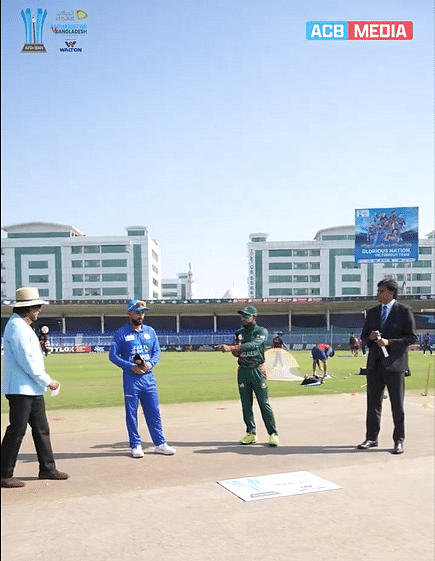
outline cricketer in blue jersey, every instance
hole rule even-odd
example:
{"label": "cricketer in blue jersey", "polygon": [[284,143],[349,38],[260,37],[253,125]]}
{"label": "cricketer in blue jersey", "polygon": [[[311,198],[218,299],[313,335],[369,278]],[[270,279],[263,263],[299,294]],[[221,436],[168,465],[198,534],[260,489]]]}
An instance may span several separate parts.
{"label": "cricketer in blue jersey", "polygon": [[140,401],[149,432],[152,440],[156,447],[154,452],[162,454],[171,455],[175,453],[175,449],[167,445],[163,432],[156,381],[153,370],[160,358],[161,354],[158,338],[153,328],[143,324],[145,313],[149,309],[142,300],[130,300],[127,305],[127,314],[129,321],[126,325],[117,330],[114,336],[109,353],[109,360],[123,370],[123,386],[127,428],[132,456],[136,458],[144,457],[142,442],[138,428],[138,406]]}

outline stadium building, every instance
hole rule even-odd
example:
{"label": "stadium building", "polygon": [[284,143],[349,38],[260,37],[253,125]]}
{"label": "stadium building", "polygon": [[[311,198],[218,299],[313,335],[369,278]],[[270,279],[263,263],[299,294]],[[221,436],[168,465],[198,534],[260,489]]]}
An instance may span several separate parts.
{"label": "stadium building", "polygon": [[291,242],[267,242],[268,234],[251,234],[248,246],[249,262],[249,295],[234,286],[219,299],[197,299],[191,264],[188,273],[178,275],[178,279],[161,280],[161,255],[156,241],[151,239],[146,227],[130,226],[125,237],[87,237],[74,227],[43,223],[30,223],[3,228],[8,237],[2,239],[2,295],[1,316],[2,332],[12,310],[10,304],[15,298],[16,287],[29,285],[38,287],[42,297],[51,302],[43,308],[38,324],[49,326],[51,343],[54,349],[73,351],[87,349],[107,350],[115,330],[126,322],[126,299],[141,298],[148,300],[150,309],[145,322],[156,330],[163,348],[182,350],[192,345],[205,347],[232,342],[234,331],[241,325],[237,310],[252,304],[259,310],[259,323],[267,328],[272,336],[275,331],[283,331],[283,341],[291,348],[305,348],[322,341],[336,346],[347,345],[350,332],[360,333],[366,310],[377,304],[376,285],[381,278],[393,277],[400,283],[402,292],[400,298],[414,310],[419,335],[430,331],[433,341],[435,333],[434,289],[434,232],[419,243],[420,260],[415,263],[392,263],[356,264],[353,259],[354,227],[348,226],[320,230],[313,241]]}
{"label": "stadium building", "polygon": [[1,227],[7,236],[2,238],[1,257],[1,298],[14,300],[16,288],[23,286],[37,286],[41,297],[51,301],[59,300],[114,299],[130,299],[134,298],[161,299],[161,254],[157,241],[151,238],[148,229],[142,226],[126,227],[126,236],[108,237],[89,237],[73,226],[51,223],[34,222]]}
{"label": "stadium building", "polygon": [[419,239],[419,260],[415,262],[356,263],[354,259],[355,226],[341,226],[319,230],[312,241],[267,241],[268,233],[251,233],[248,245],[249,275],[249,297],[254,298],[298,298],[317,297],[372,296],[376,294],[376,283],[383,278],[393,278],[398,282],[401,294],[418,295],[426,295],[435,293],[435,272],[434,231],[429,234],[426,239]]}

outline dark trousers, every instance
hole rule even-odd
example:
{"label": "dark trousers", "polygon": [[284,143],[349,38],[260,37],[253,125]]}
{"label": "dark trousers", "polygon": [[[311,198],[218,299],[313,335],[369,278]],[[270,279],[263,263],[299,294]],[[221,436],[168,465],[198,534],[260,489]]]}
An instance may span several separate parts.
{"label": "dark trousers", "polygon": [[268,390],[265,375],[260,367],[250,368],[242,368],[240,367],[238,371],[238,378],[239,392],[241,400],[243,417],[246,427],[246,431],[256,433],[256,428],[253,411],[253,394],[255,393],[257,400],[266,429],[269,435],[277,432],[274,415],[268,399]]}
{"label": "dark trousers", "polygon": [[30,425],[39,463],[39,472],[52,472],[55,468],[55,463],[52,450],[49,433],[49,427],[45,409],[45,402],[43,396],[14,395],[5,395],[9,402],[9,424],[4,435],[1,447],[1,478],[12,478],[18,455],[28,424]]}
{"label": "dark trousers", "polygon": [[379,362],[374,369],[367,372],[367,406],[366,429],[366,438],[370,440],[377,440],[380,431],[383,396],[385,386],[387,387],[390,400],[394,426],[393,437],[394,442],[403,442],[405,436],[404,415],[404,395],[405,391],[404,372],[386,372]]}

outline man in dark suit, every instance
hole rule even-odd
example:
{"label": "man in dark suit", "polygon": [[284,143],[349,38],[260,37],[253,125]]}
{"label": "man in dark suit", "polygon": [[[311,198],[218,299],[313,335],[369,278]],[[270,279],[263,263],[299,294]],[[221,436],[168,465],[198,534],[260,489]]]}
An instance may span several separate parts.
{"label": "man in dark suit", "polygon": [[396,301],[398,286],[394,280],[384,279],[378,283],[377,297],[381,305],[368,310],[361,338],[367,345],[369,349],[367,364],[367,397],[366,440],[358,445],[358,449],[367,449],[378,445],[384,388],[387,386],[391,404],[394,426],[393,437],[394,443],[393,454],[400,454],[404,452],[403,444],[405,436],[404,417],[404,393],[405,389],[404,378],[408,370],[408,346],[414,343],[417,339],[413,314],[410,308]]}

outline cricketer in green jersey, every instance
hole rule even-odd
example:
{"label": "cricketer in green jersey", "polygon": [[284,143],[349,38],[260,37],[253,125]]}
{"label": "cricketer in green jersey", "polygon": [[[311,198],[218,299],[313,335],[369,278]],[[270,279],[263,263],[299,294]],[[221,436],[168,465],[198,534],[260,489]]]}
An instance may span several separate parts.
{"label": "cricketer in green jersey", "polygon": [[230,352],[238,358],[238,383],[244,421],[246,426],[246,435],[241,439],[240,444],[252,444],[257,442],[256,427],[253,412],[253,394],[255,393],[265,426],[269,435],[269,446],[279,446],[279,441],[273,412],[270,405],[264,365],[265,359],[264,355],[268,334],[267,329],[256,324],[258,312],[254,306],[249,306],[237,312],[241,315],[242,327],[236,332],[234,345],[222,345],[218,348],[223,352]]}

